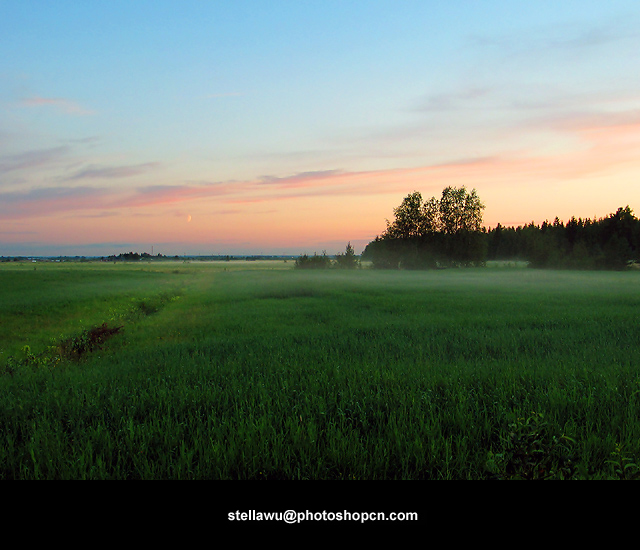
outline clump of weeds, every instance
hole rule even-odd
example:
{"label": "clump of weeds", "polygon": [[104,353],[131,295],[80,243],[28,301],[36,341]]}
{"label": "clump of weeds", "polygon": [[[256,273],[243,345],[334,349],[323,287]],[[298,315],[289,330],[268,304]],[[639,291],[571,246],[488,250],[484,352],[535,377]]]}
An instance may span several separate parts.
{"label": "clump of weeds", "polygon": [[61,356],[57,351],[56,346],[49,346],[45,352],[38,354],[33,353],[29,345],[24,345],[21,349],[21,356],[16,357],[12,356],[8,357],[0,372],[0,374],[3,374],[12,376],[24,368],[51,368],[56,366],[61,360]]}
{"label": "clump of weeds", "polygon": [[64,340],[59,344],[60,353],[62,357],[69,359],[79,359],[85,355],[97,349],[101,349],[105,341],[119,332],[123,327],[122,325],[110,327],[106,322],[100,325],[84,331],[79,334]]}
{"label": "clump of weeds", "polygon": [[573,456],[573,446],[576,442],[564,434],[559,436],[548,434],[548,424],[544,421],[542,413],[534,413],[527,418],[518,417],[515,422],[509,424],[506,437],[502,437],[504,450],[500,453],[490,453],[486,465],[490,473],[489,478],[503,480],[519,480],[572,479],[577,471]]}
{"label": "clump of weeds", "polygon": [[614,478],[622,480],[636,480],[640,478],[640,468],[633,459],[628,457],[620,444],[617,444],[614,451],[611,454],[611,460],[606,462],[612,467]]}
{"label": "clump of weeds", "polygon": [[69,360],[78,361],[87,354],[97,349],[102,349],[105,341],[120,332],[123,326],[108,326],[107,322],[89,329],[85,330],[78,334],[49,345],[45,351],[37,354],[32,351],[30,346],[26,345],[21,348],[21,355],[8,357],[4,365],[0,370],[0,374],[4,374],[12,376],[24,369],[46,369],[55,367],[63,360]]}

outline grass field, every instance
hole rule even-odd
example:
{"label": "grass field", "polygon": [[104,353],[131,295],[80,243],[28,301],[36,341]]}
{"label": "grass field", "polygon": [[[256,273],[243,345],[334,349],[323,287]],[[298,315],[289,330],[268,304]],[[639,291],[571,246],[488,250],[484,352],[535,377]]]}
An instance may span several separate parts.
{"label": "grass field", "polygon": [[304,271],[292,269],[292,262],[236,262],[0,264],[0,479],[32,479],[626,479],[637,476],[640,461],[640,273],[546,271],[504,266],[422,272],[359,270]]}

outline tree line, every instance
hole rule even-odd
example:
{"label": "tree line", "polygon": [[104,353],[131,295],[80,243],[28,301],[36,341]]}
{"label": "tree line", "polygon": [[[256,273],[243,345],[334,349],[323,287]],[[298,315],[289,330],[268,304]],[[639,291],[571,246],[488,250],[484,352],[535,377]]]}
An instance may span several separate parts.
{"label": "tree line", "polygon": [[324,250],[321,256],[316,253],[312,256],[305,254],[298,257],[295,262],[296,269],[326,269],[330,268],[353,269],[360,267],[360,262],[350,241],[346,246],[345,252],[341,254],[335,254],[333,261]]}
{"label": "tree line", "polygon": [[573,217],[565,224],[556,217],[552,224],[546,221],[540,225],[532,224],[516,227],[505,227],[499,224],[493,229],[486,229],[482,223],[482,214],[485,207],[474,189],[470,192],[464,187],[445,187],[439,199],[433,197],[424,201],[420,192],[415,191],[406,196],[400,205],[393,210],[394,220],[386,222],[386,230],[366,246],[361,259],[371,261],[374,268],[398,269],[429,269],[450,267],[483,266],[487,260],[516,259],[527,261],[531,267],[581,269],[623,269],[635,262],[640,262],[640,222],[628,205],[601,219],[582,219]]}
{"label": "tree line", "polygon": [[[623,269],[634,263],[640,264],[640,222],[628,205],[603,218],[595,219],[572,218],[565,224],[556,217],[552,224],[546,221],[539,225],[532,223],[516,227],[505,227],[500,224],[490,230],[483,226],[483,211],[485,207],[475,189],[468,191],[464,186],[458,187],[445,187],[439,199],[434,196],[425,201],[418,190],[407,195],[399,206],[393,209],[394,219],[386,222],[386,229],[365,247],[360,260],[371,262],[373,268],[388,269],[434,269],[452,267],[484,266],[488,260],[525,260],[531,267],[579,269]],[[295,265],[299,269],[352,268],[361,266],[350,242],[344,254],[338,254],[333,261],[326,253],[300,256]]]}
{"label": "tree line", "polygon": [[[130,252],[107,256],[102,258],[105,261],[135,261],[155,259],[160,259],[171,258],[165,256],[159,253],[155,257],[146,252],[141,253],[135,252],[130,251]],[[178,256],[175,256],[175,259],[178,259]]]}
{"label": "tree line", "polygon": [[528,261],[530,266],[543,268],[594,269],[624,269],[631,263],[640,261],[640,222],[628,205],[605,217],[597,219],[584,219],[572,217],[568,222],[564,223],[557,218],[550,224],[547,220],[540,225],[532,224],[516,227],[504,227],[499,224],[487,233],[487,259],[520,259]]}

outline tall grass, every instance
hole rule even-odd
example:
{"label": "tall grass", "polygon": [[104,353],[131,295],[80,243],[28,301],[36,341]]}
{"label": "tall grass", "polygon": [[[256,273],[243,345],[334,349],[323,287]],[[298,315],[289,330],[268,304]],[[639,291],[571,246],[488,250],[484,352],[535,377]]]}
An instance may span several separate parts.
{"label": "tall grass", "polygon": [[[539,477],[599,479],[633,477],[640,454],[639,281],[637,273],[577,273],[500,268],[430,272],[302,272],[284,267],[162,264],[144,268],[112,265],[19,272],[0,269],[0,278],[14,290],[3,292],[2,308],[17,320],[18,303],[30,309],[27,318],[64,319],[63,325],[77,328],[78,311],[97,324],[106,320],[115,306],[125,327],[101,348],[78,361],[63,360],[54,367],[24,366],[0,377],[0,477],[26,479],[502,479]],[[16,334],[3,325],[0,344],[4,356],[42,338],[34,326],[20,342],[7,341]],[[140,300],[156,304],[151,312],[131,313],[130,304]],[[44,313],[38,306],[44,295],[50,298]],[[39,287],[27,284],[29,277],[41,277]],[[55,300],[45,290],[59,285]]]}

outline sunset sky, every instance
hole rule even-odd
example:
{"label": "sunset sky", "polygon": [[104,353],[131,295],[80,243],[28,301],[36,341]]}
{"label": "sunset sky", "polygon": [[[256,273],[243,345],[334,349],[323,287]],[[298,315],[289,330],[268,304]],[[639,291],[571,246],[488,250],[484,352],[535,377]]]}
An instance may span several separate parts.
{"label": "sunset sky", "polygon": [[289,254],[342,252],[349,240],[358,252],[381,232],[404,196],[416,190],[429,199],[448,185],[474,187],[485,204],[484,225],[519,225],[547,220],[603,217],[627,204],[640,216],[640,2],[636,0],[321,0],[0,0],[0,255],[108,255],[131,251],[170,254]]}

